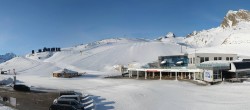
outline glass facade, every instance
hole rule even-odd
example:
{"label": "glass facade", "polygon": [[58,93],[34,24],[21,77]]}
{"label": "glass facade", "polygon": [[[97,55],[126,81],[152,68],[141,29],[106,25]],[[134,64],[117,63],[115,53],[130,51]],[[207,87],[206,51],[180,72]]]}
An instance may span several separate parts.
{"label": "glass facade", "polygon": [[189,60],[187,56],[183,55],[179,55],[181,56],[160,56],[159,59],[160,67],[166,68],[175,67],[187,67],[188,65]]}

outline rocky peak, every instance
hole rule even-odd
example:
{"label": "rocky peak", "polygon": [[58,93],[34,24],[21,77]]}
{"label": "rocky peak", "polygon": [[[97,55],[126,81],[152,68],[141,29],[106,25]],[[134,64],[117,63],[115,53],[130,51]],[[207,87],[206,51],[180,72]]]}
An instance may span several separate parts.
{"label": "rocky peak", "polygon": [[233,10],[228,11],[228,12],[224,18],[224,19],[221,24],[221,27],[225,28],[228,27],[236,26],[239,22],[244,21],[245,21],[249,22],[250,20],[250,12],[247,10],[240,9],[239,11],[231,11]]}
{"label": "rocky peak", "polygon": [[165,38],[175,38],[176,37],[174,33],[170,32],[166,35],[165,34]]}
{"label": "rocky peak", "polygon": [[199,33],[197,31],[193,31],[193,32],[187,35],[186,38],[188,38],[192,36],[197,35]]}

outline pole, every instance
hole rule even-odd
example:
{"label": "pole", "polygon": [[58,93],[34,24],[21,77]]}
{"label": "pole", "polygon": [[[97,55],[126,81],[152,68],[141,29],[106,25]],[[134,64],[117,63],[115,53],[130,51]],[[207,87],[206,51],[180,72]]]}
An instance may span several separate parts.
{"label": "pole", "polygon": [[175,79],[177,82],[177,72],[175,72]]}
{"label": "pole", "polygon": [[129,71],[129,79],[131,76],[131,72],[133,71]]}
{"label": "pole", "polygon": [[13,80],[14,78],[13,83],[15,86],[16,82],[16,76],[13,76]]}
{"label": "pole", "polygon": [[137,79],[139,79],[139,71],[137,71]]}
{"label": "pole", "polygon": [[191,76],[189,71],[189,79],[191,79]]}
{"label": "pole", "polygon": [[193,80],[196,80],[195,72],[196,73],[195,71],[193,74],[193,77],[194,75]]}
{"label": "pole", "polygon": [[162,74],[160,70],[160,81],[162,78]]}

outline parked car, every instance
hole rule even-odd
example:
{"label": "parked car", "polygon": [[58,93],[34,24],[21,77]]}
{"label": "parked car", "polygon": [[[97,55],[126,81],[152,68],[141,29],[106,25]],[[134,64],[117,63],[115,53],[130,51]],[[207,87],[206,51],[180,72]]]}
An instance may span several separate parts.
{"label": "parked car", "polygon": [[77,92],[73,91],[61,91],[59,94],[60,96],[65,95],[80,95],[78,96],[82,97],[82,93]]}
{"label": "parked car", "polygon": [[55,99],[53,103],[57,103],[57,100],[60,99],[74,99],[78,101],[79,102],[81,102],[81,97],[78,95],[63,95],[61,96],[56,99]]}
{"label": "parked car", "polygon": [[57,99],[56,103],[54,104],[62,104],[69,105],[73,106],[78,109],[84,110],[84,105],[82,104],[78,101],[74,99]]}
{"label": "parked car", "polygon": [[52,104],[49,109],[50,110],[81,110],[83,109],[78,109],[71,105],[63,104]]}
{"label": "parked car", "polygon": [[19,91],[24,91],[29,92],[30,91],[30,87],[27,86],[22,84],[15,84],[13,87],[14,90]]}

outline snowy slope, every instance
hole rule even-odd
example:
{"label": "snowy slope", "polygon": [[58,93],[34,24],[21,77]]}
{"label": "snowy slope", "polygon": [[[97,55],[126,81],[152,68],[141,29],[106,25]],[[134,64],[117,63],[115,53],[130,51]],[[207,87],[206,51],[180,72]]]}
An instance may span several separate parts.
{"label": "snowy slope", "polygon": [[51,76],[51,73],[56,70],[60,69],[59,67],[52,65],[54,64],[39,61],[30,59],[29,58],[21,57],[16,57],[4,63],[0,64],[0,68],[3,68],[4,71],[10,70],[10,74],[14,74],[13,69],[15,69],[15,72],[19,75],[30,75],[47,76]]}
{"label": "snowy slope", "polygon": [[160,41],[166,43],[171,43],[176,44],[181,43],[184,38],[185,37],[177,37],[174,33],[170,32],[164,36],[162,36],[154,40]]}
{"label": "snowy slope", "polygon": [[222,23],[219,27],[201,31],[197,32],[193,32],[192,34],[188,35],[186,39],[183,40],[183,42],[194,47],[209,47],[222,45],[227,44],[249,44],[250,34],[250,12],[246,10],[240,10],[238,11],[229,11],[226,15]]}
{"label": "snowy slope", "polygon": [[[4,63],[0,64],[0,68],[2,68],[5,70],[11,70],[15,69],[18,75],[35,75],[45,77],[51,77],[52,72],[60,69],[67,68],[75,71],[82,72],[87,72],[99,71],[103,74],[100,76],[105,76],[112,73],[116,73],[121,74],[114,69],[118,65],[123,65],[127,66],[131,64],[135,66],[142,66],[152,62],[157,61],[158,56],[169,55],[173,55],[180,54],[181,46],[177,44],[172,43],[168,43],[157,41],[150,41],[142,39],[132,39],[119,38],[115,39],[107,39],[84,45],[80,45],[72,47],[64,48],[61,49],[61,52],[46,52],[31,54],[29,54],[24,57],[17,57]],[[184,53],[186,48],[182,48]]]}
{"label": "snowy slope", "polygon": [[173,48],[178,47],[178,45],[176,44],[168,44],[160,42],[146,41],[136,41],[132,40],[134,41],[129,41],[117,43],[107,43],[98,45],[90,46],[87,48],[83,47],[85,46],[80,46],[69,48],[63,49],[62,51],[55,54],[51,57],[46,60],[43,60],[46,62],[61,63],[72,65],[78,68],[93,70],[100,71],[112,71],[114,65],[127,65],[134,62],[139,63],[143,65],[151,62],[156,61],[159,55],[163,55],[180,54],[180,48],[173,51],[169,51]]}

